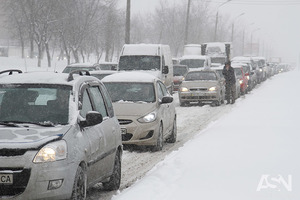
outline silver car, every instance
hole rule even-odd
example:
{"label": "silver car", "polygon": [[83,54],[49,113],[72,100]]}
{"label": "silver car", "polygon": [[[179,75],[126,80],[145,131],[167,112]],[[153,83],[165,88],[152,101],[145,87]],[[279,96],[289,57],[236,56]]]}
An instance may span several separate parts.
{"label": "silver car", "polygon": [[178,94],[179,96],[180,106],[188,105],[191,103],[206,104],[210,104],[216,106],[218,106],[224,103],[225,93],[225,87],[224,82],[216,71],[207,69],[208,70],[204,70],[190,71],[185,77],[185,79],[180,86]]}
{"label": "silver car", "polygon": [[122,153],[121,130],[114,112],[111,100],[104,86],[97,78],[89,76],[81,76],[76,72],[68,74],[62,73],[45,72],[15,73],[11,70],[10,75],[0,72],[0,152],[0,198],[19,199],[86,199],[86,189],[99,182],[103,183],[104,188],[108,190],[115,190],[119,188],[121,176],[121,159]]}
{"label": "silver car", "polygon": [[165,141],[173,143],[176,141],[177,134],[176,117],[175,104],[174,106],[173,98],[169,93],[166,87],[160,79],[150,74],[142,72],[122,72],[104,77],[102,80],[111,96],[114,108],[120,124],[122,132],[122,140],[123,144],[129,145],[150,146],[155,151],[161,150]]}

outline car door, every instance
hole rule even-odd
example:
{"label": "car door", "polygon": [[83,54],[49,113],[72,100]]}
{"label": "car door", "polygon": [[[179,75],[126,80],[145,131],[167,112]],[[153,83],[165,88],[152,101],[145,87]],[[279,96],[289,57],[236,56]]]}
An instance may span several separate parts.
{"label": "car door", "polygon": [[[89,146],[87,150],[87,161],[88,169],[87,171],[88,183],[94,182],[95,180],[100,179],[103,173],[101,173],[103,169],[102,162],[103,153],[106,151],[106,144],[104,138],[103,123],[102,123],[95,125],[86,127],[82,130],[84,137],[86,137],[89,142]],[[81,109],[79,113],[82,118],[86,118],[86,114],[91,111],[95,111],[95,107],[93,101],[93,97],[90,88],[91,87],[87,84],[86,84],[82,86],[81,91],[80,98],[81,96]]]}
{"label": "car door", "polygon": [[108,107],[107,100],[105,100],[103,88],[98,84],[90,84],[89,91],[91,95],[93,108],[102,115],[103,119],[102,123],[98,127],[100,135],[100,143],[101,147],[99,147],[100,151],[97,156],[98,163],[94,166],[98,168],[97,173],[101,173],[103,176],[110,173],[112,171],[114,163],[116,149],[116,138],[118,125],[116,121],[111,117],[111,113],[108,112]]}
{"label": "car door", "polygon": [[[164,131],[165,134],[169,133],[171,128],[172,128],[174,116],[174,110],[173,103],[169,103],[165,104],[161,104],[162,108],[163,106],[164,111],[163,115]],[[166,87],[162,82],[159,81],[157,82],[158,86],[159,95],[163,95],[159,98],[162,99],[163,96],[170,96],[170,95]]]}

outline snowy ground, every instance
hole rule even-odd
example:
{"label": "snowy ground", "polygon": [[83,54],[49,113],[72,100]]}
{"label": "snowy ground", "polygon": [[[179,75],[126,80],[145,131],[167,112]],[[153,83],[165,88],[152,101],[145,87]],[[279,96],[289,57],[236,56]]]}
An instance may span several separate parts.
{"label": "snowy ground", "polygon": [[[299,152],[299,130],[295,127],[300,121],[299,113],[300,109],[299,105],[300,99],[299,89],[300,71],[293,71],[275,76],[261,84],[250,93],[237,100],[236,104],[217,107],[203,106],[179,107],[177,94],[174,95],[178,117],[178,141],[174,144],[166,144],[162,152],[153,152],[138,149],[133,151],[125,150],[122,162],[122,179],[120,191],[108,192],[102,191],[100,183],[88,191],[88,200],[106,200],[110,199],[117,200],[137,200],[141,199],[145,200],[192,199],[295,199],[300,196],[299,191],[300,177],[298,156],[295,152]],[[66,65],[66,61],[54,61],[53,68],[47,68],[44,61],[41,68],[36,68],[36,59],[23,59],[0,58],[0,69],[2,70],[13,67],[25,71],[60,71]]]}
{"label": "snowy ground", "polygon": [[275,76],[263,83],[250,94],[243,99],[239,99],[236,104],[222,107],[231,107],[231,111],[226,114],[214,113],[218,116],[223,115],[220,119],[210,123],[206,129],[202,130],[195,122],[197,118],[201,124],[202,109],[212,113],[218,108],[197,107],[177,109],[180,129],[180,138],[184,137],[181,131],[188,129],[192,131],[197,131],[197,135],[177,151],[174,151],[168,155],[143,177],[129,188],[114,196],[113,200],[136,200],[141,199],[145,200],[206,199],[229,199],[233,200],[258,199],[296,199],[300,197],[300,163],[298,154],[300,150],[300,138],[298,124],[300,120],[300,95],[299,91],[300,83],[300,71],[292,71]]}

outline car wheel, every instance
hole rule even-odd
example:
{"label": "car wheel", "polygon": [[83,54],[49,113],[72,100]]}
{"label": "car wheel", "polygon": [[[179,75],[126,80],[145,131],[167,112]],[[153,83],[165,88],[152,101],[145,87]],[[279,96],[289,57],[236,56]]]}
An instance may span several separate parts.
{"label": "car wheel", "polygon": [[162,150],[164,141],[163,140],[163,128],[162,124],[160,124],[159,131],[158,130],[158,135],[156,144],[153,148],[153,151],[160,151]]}
{"label": "car wheel", "polygon": [[74,200],[84,200],[86,197],[87,183],[87,179],[86,174],[82,167],[80,166],[79,166],[76,172],[73,188],[72,192],[72,196],[71,199]]}
{"label": "car wheel", "polygon": [[106,190],[110,191],[119,189],[121,180],[121,155],[119,151],[117,151],[115,160],[114,165],[113,174],[111,176],[109,181],[108,182],[104,182],[103,185],[104,190]]}
{"label": "car wheel", "polygon": [[171,143],[175,143],[176,142],[177,134],[177,125],[176,118],[175,116],[173,123],[172,132],[170,136],[167,140],[167,142]]}

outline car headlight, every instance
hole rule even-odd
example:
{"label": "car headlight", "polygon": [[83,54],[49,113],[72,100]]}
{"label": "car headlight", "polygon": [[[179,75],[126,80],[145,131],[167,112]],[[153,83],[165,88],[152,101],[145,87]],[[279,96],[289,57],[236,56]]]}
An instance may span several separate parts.
{"label": "car headlight", "polygon": [[180,90],[182,92],[188,92],[189,91],[188,88],[184,87],[181,87]]}
{"label": "car headlight", "polygon": [[246,76],[249,81],[250,77],[248,76]]}
{"label": "car headlight", "polygon": [[138,119],[137,120],[142,123],[149,123],[155,121],[157,116],[156,112],[152,112]]}
{"label": "car headlight", "polygon": [[243,82],[243,80],[239,80],[239,83],[242,84]]}
{"label": "car headlight", "polygon": [[213,87],[209,88],[209,91],[215,91],[216,89],[216,87]]}
{"label": "car headlight", "polygon": [[60,141],[53,142],[46,145],[41,149],[39,151],[36,155],[33,161],[35,163],[51,162],[61,160],[66,159],[67,153],[67,145],[65,141],[64,140],[60,140]]}
{"label": "car headlight", "polygon": [[260,69],[258,70],[261,72],[264,70]]}

